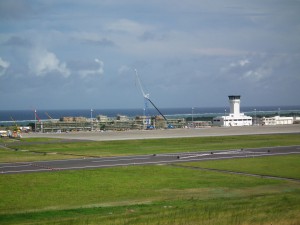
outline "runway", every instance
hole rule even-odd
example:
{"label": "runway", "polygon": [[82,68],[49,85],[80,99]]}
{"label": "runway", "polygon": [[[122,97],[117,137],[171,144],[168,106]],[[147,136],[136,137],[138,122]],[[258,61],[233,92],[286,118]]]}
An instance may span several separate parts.
{"label": "runway", "polygon": [[117,157],[88,158],[65,160],[41,161],[33,162],[11,163],[0,163],[0,174],[16,174],[21,173],[44,172],[55,172],[67,170],[90,169],[127,166],[144,165],[154,165],[187,162],[207,160],[234,159],[235,158],[259,157],[266,156],[285,155],[292,154],[300,154],[300,146],[287,146],[285,147],[279,147],[244,149],[238,149],[202,152],[192,152],[168,154],[125,156]]}

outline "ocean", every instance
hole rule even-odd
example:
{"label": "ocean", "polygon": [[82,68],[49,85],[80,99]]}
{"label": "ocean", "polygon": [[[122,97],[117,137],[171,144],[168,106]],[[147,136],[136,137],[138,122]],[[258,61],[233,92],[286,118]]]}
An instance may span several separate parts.
{"label": "ocean", "polygon": [[[115,117],[119,115],[125,115],[129,117],[133,117],[144,114],[144,109],[94,109],[91,113],[91,109],[87,109],[55,110],[48,110],[36,109],[37,119],[44,120],[50,119],[50,117],[53,119],[58,119],[62,117],[76,117],[83,116],[81,117],[91,118],[92,115],[93,119],[99,115],[105,115],[109,117]],[[225,114],[225,108],[227,115],[230,111],[229,107],[195,107],[193,108],[161,108],[160,111],[168,118],[184,118],[193,116],[194,117],[213,117]],[[15,120],[18,125],[26,125],[31,122],[35,122],[35,115],[34,110],[0,110],[0,125],[13,125]],[[256,115],[273,114],[300,113],[300,106],[259,106],[255,107],[251,106],[252,107],[241,107],[240,111],[248,115],[254,115],[256,112]],[[158,115],[159,113],[153,108],[149,108],[147,115]]]}

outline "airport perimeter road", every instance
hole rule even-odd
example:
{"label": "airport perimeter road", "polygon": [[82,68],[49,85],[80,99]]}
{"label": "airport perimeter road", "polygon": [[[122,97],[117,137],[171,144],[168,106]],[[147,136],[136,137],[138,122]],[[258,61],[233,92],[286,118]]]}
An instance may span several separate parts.
{"label": "airport perimeter road", "polygon": [[115,157],[94,158],[48,161],[31,162],[17,163],[0,163],[0,174],[7,174],[22,173],[54,171],[85,169],[91,169],[111,167],[141,165],[158,164],[164,164],[186,162],[206,160],[211,160],[252,157],[271,156],[277,155],[300,154],[300,146],[287,146],[285,147],[272,147],[268,148],[246,149],[225,150],[209,152],[194,152],[170,154],[146,155],[133,156]]}
{"label": "airport perimeter road", "polygon": [[265,126],[255,126],[233,127],[213,127],[194,129],[176,129],[154,130],[139,130],[117,131],[95,132],[97,131],[89,132],[80,132],[58,133],[31,133],[22,135],[24,138],[33,137],[42,137],[57,138],[79,140],[105,141],[110,140],[118,140],[141,139],[146,139],[169,138],[190,137],[213,136],[245,135],[260,134],[300,133],[300,124],[296,124],[292,125]]}

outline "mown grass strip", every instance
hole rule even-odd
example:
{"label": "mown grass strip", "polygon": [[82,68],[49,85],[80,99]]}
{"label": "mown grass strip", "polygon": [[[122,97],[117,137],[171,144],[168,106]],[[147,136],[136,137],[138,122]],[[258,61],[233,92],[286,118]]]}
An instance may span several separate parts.
{"label": "mown grass strip", "polygon": [[182,163],[182,165],[192,166],[194,167],[214,169],[231,171],[242,172],[261,175],[266,176],[274,176],[288,178],[300,179],[300,155],[296,155],[292,154],[294,155],[276,156],[265,157],[247,158],[233,159],[221,160],[203,161],[186,163]]}
{"label": "mown grass strip", "polygon": [[274,192],[284,189],[286,182],[282,181],[262,179],[251,177],[244,177],[233,175],[204,171],[200,171],[183,168],[177,168],[169,166],[130,166],[132,167],[110,168],[95,170],[65,171],[46,173],[18,174],[10,175],[0,175],[0,212],[1,214],[34,210],[59,209],[70,208],[93,205],[105,205],[130,204],[140,202],[193,197],[209,198],[240,195],[240,192],[234,192],[238,189],[246,189],[243,195],[247,195],[252,192],[265,192],[267,187],[274,185]]}
{"label": "mown grass strip", "polygon": [[176,200],[126,206],[83,208],[68,210],[38,212],[4,215],[0,215],[0,221],[2,225],[15,224],[66,224],[74,224],[78,225],[89,224],[121,225],[126,224],[138,225],[153,224],[180,225],[185,224],[189,225],[208,224],[232,225],[241,224],[298,224],[300,220],[300,190],[287,193],[273,194],[258,196],[254,196],[242,198],[219,198],[208,201],[200,200],[196,198],[192,198],[184,200]]}
{"label": "mown grass strip", "polygon": [[[173,153],[180,152],[216,150],[218,150],[249,148],[279,146],[300,145],[300,134],[277,134],[275,135],[255,135],[235,136],[213,137],[203,137],[181,138],[137,140],[89,142],[58,142],[60,143],[50,141],[43,144],[36,144],[29,145],[27,139],[26,144],[22,145],[21,143],[15,144],[12,143],[8,144],[9,147],[18,149],[15,153],[15,158],[13,153],[5,155],[5,151],[0,150],[0,162],[26,161],[59,159],[63,159],[72,157],[75,158],[83,156],[95,156],[99,157],[110,156],[136,155],[147,154]],[[46,154],[33,154],[32,152],[22,153],[18,153],[23,150],[36,151]],[[58,154],[53,157],[52,153]],[[33,140],[37,142],[38,138]]]}

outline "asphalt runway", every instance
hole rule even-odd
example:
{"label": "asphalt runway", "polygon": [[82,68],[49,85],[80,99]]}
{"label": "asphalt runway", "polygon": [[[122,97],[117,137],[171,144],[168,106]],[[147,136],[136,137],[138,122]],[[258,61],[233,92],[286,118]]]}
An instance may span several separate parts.
{"label": "asphalt runway", "polygon": [[32,162],[12,163],[0,163],[0,173],[3,174],[31,173],[32,172],[55,172],[67,170],[87,169],[91,169],[124,166],[147,165],[171,164],[176,163],[209,160],[229,159],[240,158],[270,156],[294,154],[300,154],[300,146],[287,146],[285,147],[255,148],[256,149],[240,149],[226,150],[203,152],[192,152],[168,154],[146,155],[127,156],[119,157],[86,158],[80,159],[63,160],[45,161]]}

